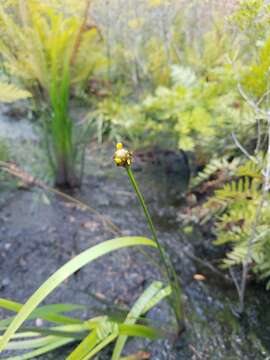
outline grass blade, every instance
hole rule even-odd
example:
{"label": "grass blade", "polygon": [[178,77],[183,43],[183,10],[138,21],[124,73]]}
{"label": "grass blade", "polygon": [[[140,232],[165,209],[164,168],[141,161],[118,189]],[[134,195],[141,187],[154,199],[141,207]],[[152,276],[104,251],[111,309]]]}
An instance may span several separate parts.
{"label": "grass blade", "polygon": [[67,360],[78,360],[89,359],[95,354],[112,341],[119,335],[119,331],[118,324],[112,322],[106,317],[102,317],[90,320],[88,323],[89,326],[94,329],[77,347],[68,357]]}
{"label": "grass blade", "polygon": [[74,341],[74,339],[65,339],[67,338],[63,339],[57,340],[45,346],[38,349],[22,355],[14,356],[2,359],[3,360],[26,360],[31,359],[35,357],[39,356],[52,351],[58,348],[68,344]]}
{"label": "grass blade", "polygon": [[27,340],[13,341],[9,342],[9,343],[6,348],[6,350],[20,350],[33,349],[43,347],[51,343],[56,339],[58,340],[59,338],[51,336],[45,336],[47,337],[43,337],[36,339]]}
{"label": "grass blade", "polygon": [[44,299],[67,278],[87,264],[106,254],[119,249],[134,246],[142,245],[156,247],[156,245],[153,241],[143,237],[123,237],[109,240],[94,246],[78,255],[63,266],[57,271],[46,281],[41,286],[28,300],[23,306],[10,325],[4,334],[0,342],[0,352],[5,348],[11,338],[20,326]]}
{"label": "grass blade", "polygon": [[135,324],[120,324],[119,327],[119,331],[120,335],[136,337],[140,337],[147,338],[153,340],[155,340],[164,337],[164,332],[162,335],[162,332],[152,327],[148,326],[141,325]]}
{"label": "grass blade", "polygon": [[[157,294],[162,288],[162,283],[160,282],[153,282],[143,293],[135,303],[127,316],[126,320],[125,320],[124,324],[131,324],[131,325],[136,323],[138,317],[143,313],[144,309],[147,305]],[[117,340],[113,353],[112,360],[116,360],[120,359],[121,354],[125,344],[127,340],[127,336],[125,335],[121,335]]]}
{"label": "grass blade", "polygon": [[97,334],[96,330],[93,330],[72,352],[68,357],[67,360],[80,360],[84,358],[89,352],[90,351],[95,347],[99,340]]}
{"label": "grass blade", "polygon": [[117,338],[117,333],[113,333],[107,337],[101,342],[86,356],[81,360],[88,360],[92,358],[99,352],[108,345],[112,342]]}
{"label": "grass blade", "polygon": [[[28,318],[28,320],[32,320],[38,318],[52,322],[56,323],[65,324],[82,324],[83,321],[76,319],[67,316],[59,315],[60,312],[67,312],[77,310],[84,310],[86,307],[82,305],[68,304],[54,304],[50,305],[46,305],[36,309]],[[10,311],[19,312],[23,305],[19,303],[13,301],[0,298],[0,307]],[[9,324],[13,321],[14,317],[10,317],[0,321],[0,330],[6,329]]]}

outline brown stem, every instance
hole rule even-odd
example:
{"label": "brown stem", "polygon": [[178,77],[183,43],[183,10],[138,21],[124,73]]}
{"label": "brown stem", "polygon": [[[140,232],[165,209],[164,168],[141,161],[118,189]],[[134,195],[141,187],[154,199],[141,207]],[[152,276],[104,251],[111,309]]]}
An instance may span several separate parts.
{"label": "brown stem", "polygon": [[80,48],[81,43],[83,34],[87,26],[86,27],[87,23],[88,14],[90,10],[91,2],[93,0],[87,0],[83,18],[82,23],[78,32],[75,42],[73,50],[71,57],[70,64],[71,66],[75,64],[79,48]]}
{"label": "brown stem", "polygon": [[55,194],[77,205],[79,208],[89,210],[87,211],[91,212],[96,215],[98,219],[102,222],[102,224],[112,231],[116,235],[121,234],[121,230],[110,220],[106,217],[102,215],[96,210],[83,202],[57,189],[52,188],[40,180],[34,177],[15,165],[16,164],[7,163],[0,160],[0,169],[13,176],[20,179],[25,183],[30,186],[34,186]]}
{"label": "brown stem", "polygon": [[21,20],[24,27],[28,25],[29,21],[29,17],[28,8],[27,2],[24,0],[20,0],[19,3],[19,8]]}

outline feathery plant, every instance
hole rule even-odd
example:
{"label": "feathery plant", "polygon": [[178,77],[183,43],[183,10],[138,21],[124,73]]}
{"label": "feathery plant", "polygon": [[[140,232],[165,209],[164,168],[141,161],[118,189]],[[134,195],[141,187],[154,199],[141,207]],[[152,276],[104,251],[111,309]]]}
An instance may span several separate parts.
{"label": "feathery plant", "polygon": [[15,102],[19,100],[23,100],[28,98],[31,97],[31,93],[25,90],[21,89],[17,86],[16,85],[4,82],[0,82],[0,102],[4,102],[9,103]]}
{"label": "feathery plant", "polygon": [[[227,65],[220,66],[223,58],[216,57],[217,62],[216,67],[209,66],[208,61],[201,61],[193,64],[193,68],[197,67],[197,71],[206,73],[207,81],[202,83],[208,95],[213,91],[218,90],[216,99],[205,98],[206,109],[211,109],[216,113],[224,105],[228,108],[215,118],[218,131],[214,132],[215,140],[221,135],[223,136],[221,152],[225,158],[218,158],[210,161],[193,181],[193,186],[199,186],[204,182],[211,182],[212,175],[225,174],[215,185],[219,187],[206,203],[202,213],[205,218],[204,222],[209,220],[209,212],[214,215],[214,231],[216,236],[215,245],[225,245],[226,256],[222,263],[223,267],[229,270],[238,292],[239,298],[239,312],[244,312],[244,301],[247,282],[251,274],[256,275],[260,279],[266,279],[269,290],[270,265],[269,258],[270,252],[269,219],[270,143],[269,88],[270,44],[269,22],[270,14],[270,6],[264,0],[244,0],[239,2],[237,9],[229,19],[240,42],[236,41],[241,50],[227,52]],[[219,156],[217,142],[213,141],[215,156]],[[224,84],[230,92],[223,94]],[[226,100],[218,105],[218,97]],[[234,273],[235,268],[242,273],[238,276]],[[224,135],[231,138],[224,142]],[[191,125],[197,124],[194,117]],[[225,105],[228,99],[231,106]],[[187,123],[182,122],[183,130]],[[151,101],[155,105],[156,97]],[[243,156],[247,157],[248,161],[243,160]],[[201,98],[203,93],[196,94]],[[210,47],[214,44],[209,40]],[[218,38],[223,39],[221,33]],[[194,141],[194,134],[190,139]],[[221,82],[215,82],[220,78]]]}
{"label": "feathery plant", "polygon": [[240,163],[240,158],[238,157],[235,158],[230,161],[226,155],[225,157],[217,158],[216,157],[210,160],[204,168],[192,179],[191,184],[191,188],[195,188],[199,186],[203,183],[207,181],[212,177],[218,173],[221,172],[226,172],[226,178],[230,179],[235,173]]}
{"label": "feathery plant", "polygon": [[[116,164],[125,168],[143,209],[154,240],[143,237],[122,237],[102,242],[86,250],[65,264],[44,282],[23,305],[6,299],[0,299],[0,307],[16,313],[15,317],[12,316],[0,321],[0,331],[4,333],[0,337],[0,353],[4,350],[24,351],[18,355],[3,358],[3,360],[21,360],[31,359],[67,345],[75,345],[66,360],[87,360],[93,358],[110,344],[115,343],[111,360],[123,359],[121,356],[128,337],[141,337],[153,340],[165,337],[169,330],[163,326],[154,327],[144,318],[145,314],[165,298],[169,299],[174,311],[178,327],[177,331],[182,330],[183,322],[183,316],[181,300],[181,291],[173,268],[169,259],[158,240],[150,215],[132,172],[131,167],[131,153],[123,148],[122,144],[118,143],[114,158]],[[85,311],[87,306],[72,304],[56,304],[40,306],[41,302],[46,299],[48,295],[68,278],[86,265],[107,254],[117,250],[135,246],[147,246],[158,251],[164,266],[168,280],[168,284],[164,285],[159,281],[155,281],[147,287],[145,291],[141,294],[128,312],[122,311],[122,317],[105,315],[84,320],[64,314],[73,311]],[[23,325],[25,321],[33,320],[38,318],[51,322],[52,326],[48,327],[34,327]]]}
{"label": "feathery plant", "polygon": [[[32,93],[34,101],[39,104],[41,100],[46,102],[49,108],[44,127],[48,138],[47,142],[50,162],[55,174],[56,183],[61,186],[73,186],[78,183],[78,177],[76,173],[76,162],[80,159],[83,148],[82,144],[87,140],[83,138],[84,128],[79,131],[79,127],[70,116],[69,107],[70,94],[71,90],[85,83],[96,69],[104,66],[104,60],[100,46],[100,38],[94,25],[89,23],[90,0],[82,2],[80,7],[74,2],[67,2],[59,0],[41,2],[33,0],[28,1],[20,0],[11,0],[0,5],[0,22],[1,26],[0,43],[0,50],[6,70],[12,77],[17,78],[28,92]],[[71,4],[74,3],[75,12],[71,13]],[[79,133],[79,137],[74,136]]]}
{"label": "feathery plant", "polygon": [[250,259],[250,269],[261,278],[267,278],[267,288],[270,288],[270,284],[269,280],[270,274],[269,254],[270,244],[270,236],[269,223],[270,219],[269,212],[269,195],[261,208],[262,189],[264,178],[262,174],[263,165],[249,160],[237,169],[235,173],[234,178],[231,182],[227,183],[220,189],[216,190],[214,196],[209,199],[205,206],[209,208],[223,209],[222,213],[218,218],[215,227],[217,238],[214,242],[217,245],[228,245],[230,250],[227,251],[226,257],[223,261],[223,267],[228,268],[241,265],[244,261],[248,253],[250,233],[256,218],[257,208],[261,207],[260,217],[256,223],[256,232],[251,242]]}

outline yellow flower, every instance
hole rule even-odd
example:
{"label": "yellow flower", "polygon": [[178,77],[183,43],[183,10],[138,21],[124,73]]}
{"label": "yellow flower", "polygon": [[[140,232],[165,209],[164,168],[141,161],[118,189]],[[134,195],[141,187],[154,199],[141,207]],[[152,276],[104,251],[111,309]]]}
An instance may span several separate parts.
{"label": "yellow flower", "polygon": [[125,166],[130,166],[132,162],[132,156],[131,152],[130,152],[124,148],[122,143],[117,143],[115,152],[114,157],[115,164],[118,166],[127,167]]}

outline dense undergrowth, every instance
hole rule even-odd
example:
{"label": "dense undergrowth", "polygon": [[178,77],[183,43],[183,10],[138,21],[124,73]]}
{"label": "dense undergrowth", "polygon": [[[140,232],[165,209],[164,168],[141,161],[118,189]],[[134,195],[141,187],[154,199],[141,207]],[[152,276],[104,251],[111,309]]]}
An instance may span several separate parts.
{"label": "dense undergrowth", "polygon": [[[244,301],[248,275],[264,280],[269,289],[270,265],[269,194],[270,180],[270,117],[269,113],[270,39],[270,5],[263,0],[221,1],[148,0],[135,2],[108,1],[101,5],[99,1],[21,0],[2,1],[0,8],[1,33],[0,38],[1,67],[0,100],[5,103],[26,99],[43,133],[47,157],[54,175],[55,184],[62,187],[72,187],[81,185],[83,175],[85,147],[91,142],[113,142],[124,140],[134,149],[155,148],[177,151],[184,150],[192,161],[193,178],[187,193],[187,211],[181,215],[185,223],[207,225],[209,233],[215,236],[214,245],[226,245],[221,267],[230,273],[239,295],[241,313],[244,309]],[[119,335],[131,334],[133,329],[120,330],[106,318],[95,324],[95,336],[101,343],[113,334],[112,341]],[[70,109],[75,102],[87,110],[82,118],[76,118]],[[2,139],[0,145],[0,164],[8,160],[9,153]],[[149,331],[149,337],[155,337],[153,330],[136,328],[134,332]],[[96,335],[105,322],[105,336]],[[140,313],[146,312],[143,306]]]}

